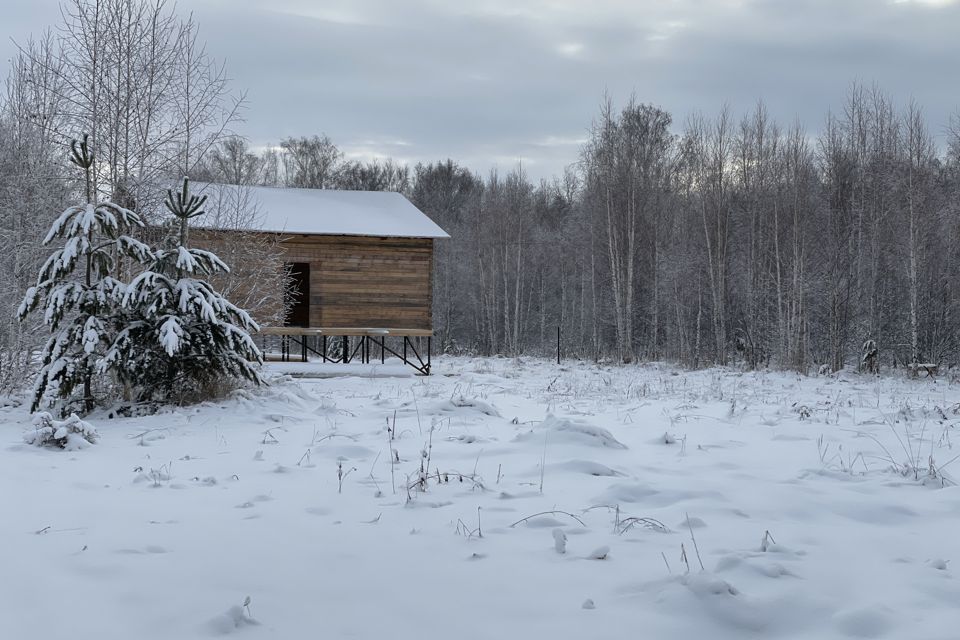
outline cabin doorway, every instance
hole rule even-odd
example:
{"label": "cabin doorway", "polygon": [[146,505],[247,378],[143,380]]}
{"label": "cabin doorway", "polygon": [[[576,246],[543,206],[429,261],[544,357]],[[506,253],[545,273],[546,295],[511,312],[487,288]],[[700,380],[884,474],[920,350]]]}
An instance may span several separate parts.
{"label": "cabin doorway", "polygon": [[291,280],[285,298],[285,305],[288,311],[285,323],[286,326],[297,327],[309,327],[310,321],[310,263],[286,263]]}

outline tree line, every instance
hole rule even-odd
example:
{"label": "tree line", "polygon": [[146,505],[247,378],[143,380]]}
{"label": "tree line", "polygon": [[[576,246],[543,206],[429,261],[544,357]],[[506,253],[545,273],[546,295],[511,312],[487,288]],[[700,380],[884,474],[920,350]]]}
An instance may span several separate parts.
{"label": "tree line", "polygon": [[[435,342],[446,352],[509,355],[554,353],[558,327],[565,356],[620,361],[669,360],[693,367],[739,363],[800,371],[860,365],[865,346],[872,343],[883,366],[923,361],[949,363],[957,359],[960,328],[957,240],[960,197],[960,119],[930,125],[918,104],[896,105],[880,87],[855,85],[814,128],[775,122],[762,103],[741,116],[724,107],[713,114],[696,113],[677,123],[666,110],[631,98],[622,106],[603,98],[579,153],[561,176],[533,182],[521,167],[481,174],[450,159],[410,166],[392,160],[350,161],[325,134],[289,138],[257,150],[235,132],[246,100],[230,88],[224,67],[205,50],[193,19],[179,17],[169,4],[142,0],[69,0],[60,28],[24,45],[10,68],[0,107],[0,289],[5,319],[37,270],[39,237],[51,222],[40,214],[58,209],[82,188],[64,165],[63,145],[80,132],[88,132],[99,161],[92,169],[95,188],[150,223],[163,204],[155,197],[183,175],[205,182],[299,188],[399,190],[453,236],[437,244],[434,281]],[[0,363],[5,380],[17,380],[36,347],[35,331],[4,320],[0,326]],[[281,278],[274,251],[251,234],[248,247],[234,247],[231,261],[258,262],[264,280]],[[212,213],[238,229],[253,223],[256,204],[242,199]]]}
{"label": "tree line", "polygon": [[960,200],[960,119],[953,117],[939,146],[918,104],[896,105],[879,87],[855,84],[815,135],[797,122],[785,127],[773,119],[762,102],[739,119],[727,107],[712,115],[695,113],[678,126],[667,111],[632,99],[619,108],[605,98],[579,154],[562,176],[533,183],[521,168],[481,176],[451,159],[409,167],[389,161],[347,162],[326,135],[283,140],[277,148],[254,154],[242,139],[232,139],[211,153],[204,166],[210,180],[288,187],[394,190],[402,192],[453,236],[437,245],[434,315],[439,342],[446,351],[512,355],[552,353],[559,327],[562,351],[571,356],[622,361],[666,359],[694,367],[735,362],[804,371],[858,365],[871,349],[886,367],[918,362],[953,363],[960,347],[960,284],[957,277]]}
{"label": "tree line", "polygon": [[[213,151],[231,139],[246,103],[244,95],[231,91],[224,66],[207,52],[192,16],[181,17],[166,0],[67,0],[61,4],[62,21],[54,28],[24,43],[10,65],[0,99],[0,375],[0,385],[7,389],[24,385],[47,359],[43,346],[52,330],[50,313],[29,315],[17,322],[17,305],[31,286],[44,291],[55,279],[37,281],[37,273],[52,273],[49,248],[41,246],[48,228],[78,202],[109,202],[141,221],[132,230],[137,240],[157,247],[170,237],[172,218],[164,205],[164,194],[207,161]],[[238,235],[226,255],[227,260],[245,258],[259,265],[255,271],[261,281],[256,287],[238,287],[234,276],[215,269],[210,274],[218,290],[245,292],[234,299],[242,306],[253,306],[283,290],[283,264],[271,244],[253,233]],[[207,208],[208,214],[238,230],[247,227],[255,212],[241,197],[215,196]],[[110,279],[127,281],[145,266],[118,251],[107,253],[79,237],[71,240],[97,259],[111,260]],[[82,137],[89,156],[95,158],[80,176],[71,162],[71,141]],[[99,345],[92,344],[89,360],[106,358]],[[92,302],[80,301],[76,314],[92,313]],[[98,235],[86,220],[82,232]],[[57,379],[62,392],[68,385]],[[84,403],[91,401],[85,390]]]}

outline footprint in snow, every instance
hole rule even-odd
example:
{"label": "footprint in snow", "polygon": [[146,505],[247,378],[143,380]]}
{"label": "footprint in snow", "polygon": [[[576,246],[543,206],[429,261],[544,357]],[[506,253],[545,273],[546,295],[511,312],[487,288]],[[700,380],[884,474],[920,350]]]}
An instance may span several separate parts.
{"label": "footprint in snow", "polygon": [[158,554],[165,554],[169,552],[166,548],[156,545],[148,545],[140,549],[121,549],[116,551],[116,553],[123,554],[135,555]]}
{"label": "footprint in snow", "polygon": [[707,526],[706,522],[700,518],[696,517],[688,517],[678,524],[678,528],[686,529],[691,528],[695,529],[704,528]]}
{"label": "footprint in snow", "polygon": [[889,633],[896,625],[896,619],[887,607],[880,605],[870,605],[862,607],[842,610],[833,615],[833,622],[839,631],[848,637],[861,638],[879,638]]}
{"label": "footprint in snow", "polygon": [[779,563],[766,561],[762,555],[752,554],[731,554],[723,557],[717,562],[716,569],[717,573],[736,571],[740,571],[769,578],[797,577],[797,575]]}
{"label": "footprint in snow", "polygon": [[552,469],[560,470],[589,475],[596,477],[617,477],[625,475],[601,463],[585,460],[571,460],[566,462],[547,466]]}

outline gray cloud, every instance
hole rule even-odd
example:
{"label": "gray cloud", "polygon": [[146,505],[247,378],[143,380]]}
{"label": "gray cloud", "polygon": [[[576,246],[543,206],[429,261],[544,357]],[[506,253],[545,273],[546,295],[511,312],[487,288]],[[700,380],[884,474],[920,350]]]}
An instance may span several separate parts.
{"label": "gray cloud", "polygon": [[[640,100],[659,104],[673,112],[678,127],[692,111],[715,112],[725,102],[742,114],[763,98],[773,115],[787,125],[797,118],[815,133],[829,108],[839,109],[851,81],[877,82],[901,104],[913,97],[925,108],[936,133],[958,105],[956,61],[960,59],[960,3],[941,0],[902,2],[875,0],[712,0],[641,1],[483,0],[467,3],[432,0],[282,0],[269,3],[253,0],[196,0],[179,4],[182,10],[193,10],[212,53],[226,59],[237,89],[247,89],[251,105],[241,131],[256,145],[270,144],[284,136],[325,132],[353,156],[383,154],[414,162],[452,157],[480,171],[513,167],[520,158],[532,177],[550,176],[574,160],[605,90],[619,103],[634,93]],[[38,0],[25,7],[19,3],[4,13],[6,30],[18,40],[58,19],[54,0]],[[0,53],[8,59],[12,47],[3,44]]]}

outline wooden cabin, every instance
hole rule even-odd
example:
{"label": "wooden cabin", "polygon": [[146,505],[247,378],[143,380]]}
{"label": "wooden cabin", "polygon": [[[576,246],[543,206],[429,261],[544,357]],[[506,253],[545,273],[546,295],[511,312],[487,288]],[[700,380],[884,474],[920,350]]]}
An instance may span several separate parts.
{"label": "wooden cabin", "polygon": [[[346,345],[350,336],[360,336],[353,348],[360,349],[359,357],[369,359],[367,338],[371,338],[384,358],[385,336],[404,337],[404,354],[411,337],[432,337],[432,277],[435,240],[450,237],[400,193],[256,187],[227,187],[220,185],[200,185],[198,193],[211,193],[210,201],[223,197],[224,189],[241,189],[259,211],[254,226],[258,233],[276,234],[292,276],[295,293],[290,302],[285,327],[265,327],[264,333],[292,337],[306,359],[309,345],[306,336],[323,337],[323,358],[328,337],[345,337],[344,354],[352,349]],[[207,233],[215,233],[216,220],[207,220]]]}

